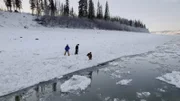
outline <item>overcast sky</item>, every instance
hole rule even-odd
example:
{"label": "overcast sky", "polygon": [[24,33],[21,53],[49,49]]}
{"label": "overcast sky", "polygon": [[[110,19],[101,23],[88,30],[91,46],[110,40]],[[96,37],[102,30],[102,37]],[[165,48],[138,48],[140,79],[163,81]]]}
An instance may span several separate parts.
{"label": "overcast sky", "polygon": [[[110,10],[110,14],[113,16],[118,16],[130,19],[139,19],[145,23],[148,28],[152,31],[171,30],[180,30],[180,0],[107,0],[109,3]],[[31,11],[29,9],[29,0],[23,0],[23,11],[27,12]],[[69,0],[70,2],[70,6],[73,6],[77,14],[78,5],[78,1],[80,0]],[[99,0],[104,7],[106,0]],[[97,7],[97,2],[98,0],[93,0],[95,3],[95,7]],[[66,0],[61,0],[59,1],[63,2]],[[1,6],[3,5],[2,2],[1,3],[0,7]],[[0,1],[3,1],[4,0],[0,0]]]}

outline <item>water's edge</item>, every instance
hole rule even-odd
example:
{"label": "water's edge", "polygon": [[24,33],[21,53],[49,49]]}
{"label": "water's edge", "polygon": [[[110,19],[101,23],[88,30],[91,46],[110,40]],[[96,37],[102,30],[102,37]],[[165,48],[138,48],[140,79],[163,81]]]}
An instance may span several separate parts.
{"label": "water's edge", "polygon": [[98,64],[95,66],[90,67],[83,69],[78,70],[64,75],[63,74],[61,78],[56,78],[49,80],[40,82],[34,85],[21,89],[20,89],[16,91],[14,91],[10,93],[0,96],[0,98],[6,97],[9,96],[16,94],[22,94],[20,93],[25,92],[29,90],[30,89],[35,88],[39,85],[41,85],[49,83],[54,83],[61,80],[65,78],[72,77],[70,76],[81,74],[79,73],[85,72],[97,70],[103,68],[103,66],[107,65],[109,63],[115,61],[123,59],[121,58],[126,58],[128,57],[133,58],[133,57],[146,55],[156,52],[154,51],[150,51],[146,52],[137,54],[129,55],[122,56],[118,58],[114,59]]}

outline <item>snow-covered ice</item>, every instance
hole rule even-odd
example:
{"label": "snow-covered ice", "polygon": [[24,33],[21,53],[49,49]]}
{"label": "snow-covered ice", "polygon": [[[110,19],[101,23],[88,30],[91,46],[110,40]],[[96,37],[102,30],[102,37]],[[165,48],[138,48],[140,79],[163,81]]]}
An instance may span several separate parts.
{"label": "snow-covered ice", "polygon": [[[69,29],[53,28],[46,28],[39,25],[32,21],[34,17],[29,14],[25,14],[13,13],[4,12],[0,12],[0,29],[0,92],[0,96],[34,85],[40,82],[49,80],[55,78],[59,78],[66,74],[82,69],[90,67],[95,66],[101,63],[124,56],[132,55],[147,52],[153,50],[158,46],[162,45],[166,42],[172,40],[175,36],[152,35],[154,34],[140,33],[129,32],[117,31],[95,30]],[[64,48],[67,43],[71,47],[70,52],[71,56],[64,56]],[[73,55],[76,44],[80,44],[79,56]],[[89,61],[86,55],[88,52],[92,52],[93,60]],[[24,30],[24,26],[27,26],[28,28]],[[35,40],[37,38],[40,40]]]}
{"label": "snow-covered ice", "polygon": [[172,73],[168,73],[162,76],[158,77],[157,78],[157,79],[165,82],[176,86],[176,87],[180,88],[180,72],[178,71],[173,71]]}
{"label": "snow-covered ice", "polygon": [[123,80],[122,80],[116,83],[117,85],[121,84],[119,85],[127,85],[132,82],[132,79],[125,79]]}
{"label": "snow-covered ice", "polygon": [[143,98],[148,97],[152,94],[149,92],[138,92],[136,93],[138,98]]}
{"label": "snow-covered ice", "polygon": [[86,77],[87,76],[83,76],[75,75],[73,77],[66,81],[61,85],[61,91],[64,92],[69,92],[79,90],[84,90],[90,85],[91,81],[91,79]]}

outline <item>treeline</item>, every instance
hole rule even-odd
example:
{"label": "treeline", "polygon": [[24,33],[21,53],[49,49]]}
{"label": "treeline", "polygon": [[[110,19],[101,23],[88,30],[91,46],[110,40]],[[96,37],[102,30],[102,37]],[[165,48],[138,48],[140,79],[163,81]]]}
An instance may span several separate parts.
{"label": "treeline", "polygon": [[[96,11],[95,8],[95,6],[93,0],[79,0],[78,10],[78,14],[75,13],[73,7],[70,7],[69,2],[69,0],[65,0],[65,3],[60,2],[60,0],[29,0],[30,8],[32,12],[33,16],[35,14],[39,16],[41,15],[48,16],[61,16],[81,18],[87,18],[91,20],[93,20],[95,19],[108,21],[117,22],[121,24],[127,25],[129,26],[142,28],[146,28],[145,24],[144,24],[139,20],[131,20],[119,17],[111,17],[110,15],[109,6],[108,2],[106,2],[104,12],[103,14],[103,7],[98,0]],[[16,12],[21,10],[22,8],[22,0],[4,0],[4,2],[6,6],[8,11],[12,11],[12,7]]]}
{"label": "treeline", "polygon": [[13,8],[15,12],[17,12],[21,10],[22,8],[22,0],[4,0],[5,6],[6,6],[8,11],[12,12]]}
{"label": "treeline", "polygon": [[104,15],[103,16],[102,4],[101,6],[99,1],[98,3],[97,8],[97,14],[95,14],[95,10],[94,3],[92,0],[79,0],[78,13],[78,14],[75,13],[73,7],[70,7],[69,4],[69,0],[65,0],[65,3],[60,3],[60,1],[54,0],[30,0],[30,7],[32,11],[32,14],[42,15],[59,16],[77,17],[82,18],[87,18],[92,19],[96,18],[101,19],[110,20],[110,16],[109,11],[108,2],[106,2],[106,7]]}

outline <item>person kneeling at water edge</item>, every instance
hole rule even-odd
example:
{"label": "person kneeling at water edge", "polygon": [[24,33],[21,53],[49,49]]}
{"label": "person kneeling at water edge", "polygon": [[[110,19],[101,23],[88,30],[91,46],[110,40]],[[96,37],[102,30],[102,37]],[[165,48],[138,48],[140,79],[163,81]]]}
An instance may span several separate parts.
{"label": "person kneeling at water edge", "polygon": [[90,51],[87,55],[90,61],[91,59],[92,61],[92,53]]}

